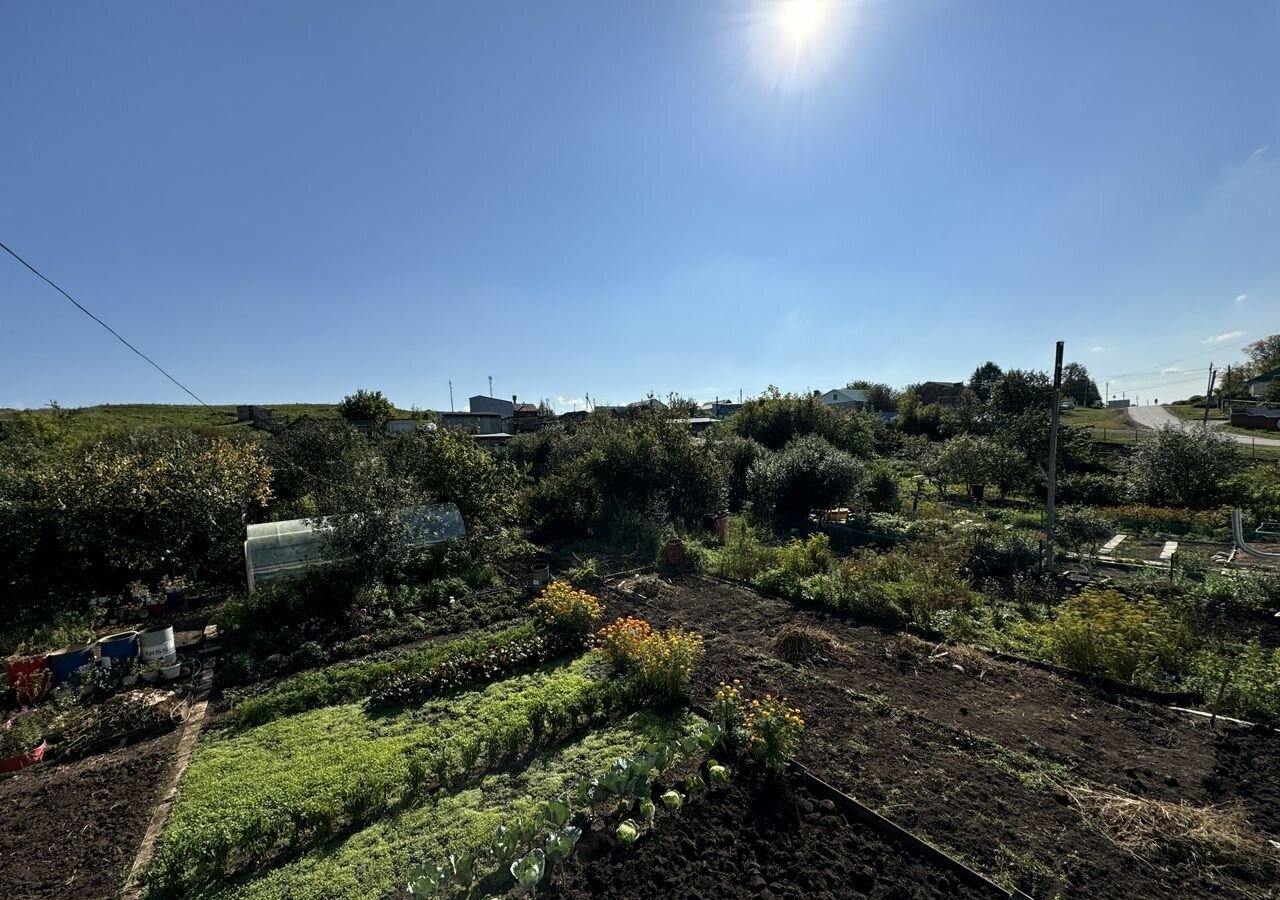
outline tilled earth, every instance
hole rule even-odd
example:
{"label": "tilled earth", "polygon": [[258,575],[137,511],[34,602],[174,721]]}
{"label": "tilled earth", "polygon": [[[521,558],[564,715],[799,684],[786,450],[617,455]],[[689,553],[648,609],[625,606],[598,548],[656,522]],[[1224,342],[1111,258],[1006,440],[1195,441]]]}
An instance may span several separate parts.
{"label": "tilled earth", "polygon": [[0,782],[0,807],[4,821],[0,831],[0,896],[6,900],[32,900],[55,897],[79,900],[105,900],[118,896],[146,830],[166,776],[174,762],[180,730],[157,738],[69,764],[32,767]]}
{"label": "tilled earth", "polygon": [[[1036,668],[993,659],[979,652],[903,642],[900,635],[800,609],[734,585],[692,577],[671,582],[652,600],[617,591],[606,592],[607,616],[634,614],[662,626],[673,624],[695,629],[706,638],[706,659],[695,671],[694,700],[708,702],[720,681],[740,678],[748,692],[783,694],[804,711],[808,725],[799,757],[814,773],[1001,882],[1037,897],[1277,897],[1276,885],[1170,854],[1139,859],[1114,845],[1075,804],[1073,786],[1195,805],[1240,802],[1254,826],[1280,838],[1280,741],[1274,735],[1210,729],[1208,722],[1143,702],[1111,698],[1084,684]],[[837,639],[840,648],[828,658],[793,665],[780,659],[770,645],[779,628],[788,623],[816,624]]]}
{"label": "tilled earth", "polygon": [[969,886],[951,872],[938,867],[844,815],[831,801],[816,798],[792,779],[779,784],[759,778],[748,783],[745,776],[734,780],[728,789],[705,794],[626,849],[606,840],[592,844],[586,837],[579,856],[554,877],[544,894],[561,898],[616,898],[622,900],[669,898],[740,900],[835,900],[839,898],[871,898],[882,900],[990,900],[1002,894]]}

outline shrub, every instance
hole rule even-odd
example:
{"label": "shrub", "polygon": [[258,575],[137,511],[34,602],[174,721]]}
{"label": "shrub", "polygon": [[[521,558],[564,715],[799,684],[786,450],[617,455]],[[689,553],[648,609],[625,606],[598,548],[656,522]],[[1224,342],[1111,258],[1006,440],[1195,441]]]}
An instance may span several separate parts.
{"label": "shrub", "polygon": [[1057,530],[1063,542],[1077,553],[1087,570],[1091,569],[1093,559],[1101,545],[1115,533],[1115,526],[1111,520],[1088,507],[1074,505],[1065,507],[1060,511]]}
{"label": "shrub", "polygon": [[1102,675],[1122,681],[1149,686],[1156,686],[1185,670],[1191,639],[1189,629],[1162,603],[1151,595],[1131,600],[1115,589],[1101,590],[1090,588],[1067,600],[1057,608],[1053,620],[1041,628],[1044,645],[1050,658],[1078,671]]}
{"label": "shrub", "polygon": [[581,562],[578,566],[570,568],[565,575],[570,583],[579,588],[593,587],[601,582],[597,558],[591,557]]}
{"label": "shrub", "polygon": [[757,575],[753,583],[756,590],[765,595],[790,600],[796,600],[801,598],[803,590],[802,579],[793,572],[782,568],[770,568]]}
{"label": "shrub", "polygon": [[1223,487],[1241,467],[1242,463],[1237,445],[1230,436],[1206,429],[1186,429],[1167,426],[1153,430],[1150,436],[1140,441],[1130,458],[1128,475],[1131,495],[1138,501],[1149,504],[1186,507],[1201,509],[1219,504],[1228,499]]}
{"label": "shrub", "polygon": [[1125,500],[1125,484],[1123,479],[1117,476],[1103,473],[1087,472],[1083,473],[1064,473],[1057,479],[1057,502],[1067,504],[1080,504],[1088,506],[1115,506],[1123,504]]}
{"label": "shrub", "polygon": [[766,544],[763,534],[741,517],[732,517],[728,522],[724,545],[713,561],[712,573],[722,577],[751,582],[759,572],[776,565],[777,548]]}
{"label": "shrub", "polygon": [[754,463],[748,475],[749,488],[759,513],[783,524],[797,524],[805,522],[811,510],[833,506],[846,500],[852,495],[862,477],[862,464],[848,453],[837,448],[821,437],[810,435],[793,440],[782,451]]}
{"label": "shrub", "polygon": [[627,617],[617,619],[615,623],[600,630],[598,634],[598,645],[602,653],[618,673],[633,679],[641,695],[659,703],[676,703],[687,699],[692,666],[702,651],[702,637],[695,632],[672,628],[657,632],[644,620]]}
{"label": "shrub", "polygon": [[863,499],[868,509],[875,512],[898,513],[901,507],[899,483],[896,474],[887,464],[880,463],[870,468],[863,489]]}
{"label": "shrub", "polygon": [[556,581],[548,585],[540,596],[531,603],[531,610],[541,630],[564,641],[580,641],[588,635],[595,622],[603,612],[603,607],[597,599],[587,592],[575,589],[567,583]]}
{"label": "shrub", "polygon": [[813,534],[807,540],[795,539],[782,546],[778,551],[778,567],[800,578],[808,577],[829,568],[833,558],[830,548],[830,541],[826,534]]}
{"label": "shrub", "polygon": [[1204,697],[1207,703],[1214,704],[1222,690],[1221,712],[1270,723],[1280,721],[1280,650],[1265,648],[1255,639],[1244,645],[1232,645],[1201,651],[1193,661],[1190,682]]}
{"label": "shrub", "polygon": [[978,527],[968,530],[962,542],[966,556],[964,565],[971,579],[976,583],[985,578],[1011,576],[1036,567],[1040,560],[1040,544],[1024,532],[1012,530],[996,530],[989,527]]}

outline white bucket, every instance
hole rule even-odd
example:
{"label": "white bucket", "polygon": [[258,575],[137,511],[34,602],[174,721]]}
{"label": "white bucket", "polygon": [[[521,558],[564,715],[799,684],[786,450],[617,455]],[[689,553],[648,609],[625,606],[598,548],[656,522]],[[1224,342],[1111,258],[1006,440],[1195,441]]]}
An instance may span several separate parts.
{"label": "white bucket", "polygon": [[172,626],[160,626],[146,629],[138,633],[139,651],[139,657],[142,662],[158,661],[164,664],[170,664],[176,661],[176,644]]}

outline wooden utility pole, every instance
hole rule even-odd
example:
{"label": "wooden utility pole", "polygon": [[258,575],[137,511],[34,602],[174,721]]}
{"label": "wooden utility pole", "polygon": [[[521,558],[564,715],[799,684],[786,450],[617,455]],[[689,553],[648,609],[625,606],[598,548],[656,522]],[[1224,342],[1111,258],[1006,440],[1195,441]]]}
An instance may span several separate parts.
{"label": "wooden utility pole", "polygon": [[1061,396],[1062,363],[1064,345],[1063,341],[1058,341],[1056,345],[1051,422],[1047,479],[1047,501],[1045,513],[1045,554],[1044,563],[1046,571],[1053,570],[1055,551],[1054,547],[1057,455]]}
{"label": "wooden utility pole", "polygon": [[1212,361],[1209,367],[1209,377],[1204,404],[1203,425],[1207,427],[1212,392],[1215,380],[1215,373]]}
{"label": "wooden utility pole", "polygon": [[450,404],[451,412],[454,411],[454,403],[452,381],[450,380],[448,381],[449,386]]}

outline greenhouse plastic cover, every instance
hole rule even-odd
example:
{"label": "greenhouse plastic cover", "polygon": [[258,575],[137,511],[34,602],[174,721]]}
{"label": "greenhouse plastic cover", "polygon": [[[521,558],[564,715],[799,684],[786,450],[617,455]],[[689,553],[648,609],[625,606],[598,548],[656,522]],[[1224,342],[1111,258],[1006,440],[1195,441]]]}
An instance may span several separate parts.
{"label": "greenhouse plastic cover", "polygon": [[[330,519],[295,519],[247,526],[244,547],[246,572],[249,590],[253,591],[258,584],[301,573],[324,561],[322,552],[331,532]],[[466,536],[466,529],[460,512],[454,504],[432,504],[400,510],[414,535],[413,543],[420,546],[431,545]]]}

